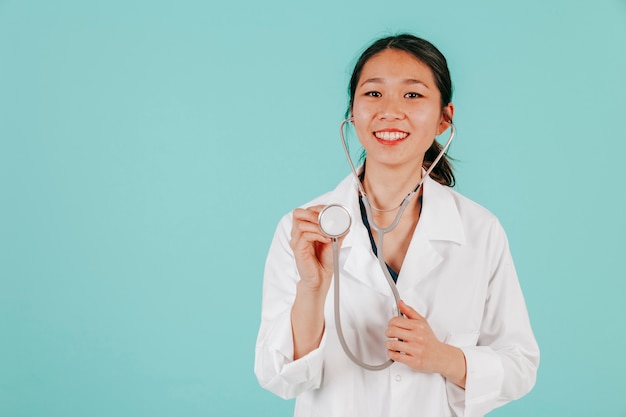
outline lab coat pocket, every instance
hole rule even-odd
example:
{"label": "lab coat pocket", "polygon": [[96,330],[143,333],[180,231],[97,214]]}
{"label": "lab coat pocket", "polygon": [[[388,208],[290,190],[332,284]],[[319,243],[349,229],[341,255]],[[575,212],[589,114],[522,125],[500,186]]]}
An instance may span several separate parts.
{"label": "lab coat pocket", "polygon": [[449,332],[447,336],[444,341],[444,343],[460,348],[467,347],[476,346],[478,339],[479,335],[479,331],[471,331],[469,332],[463,331],[459,332]]}

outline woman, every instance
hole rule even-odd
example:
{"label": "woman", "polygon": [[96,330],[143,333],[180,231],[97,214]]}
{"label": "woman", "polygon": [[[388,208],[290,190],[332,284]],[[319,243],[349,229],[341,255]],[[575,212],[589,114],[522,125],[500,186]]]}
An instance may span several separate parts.
{"label": "woman", "polygon": [[[539,354],[503,229],[495,217],[485,209],[453,191],[454,177],[450,164],[444,156],[429,175],[423,176],[442,150],[434,137],[451,128],[454,111],[451,82],[445,58],[432,44],[415,36],[404,34],[378,40],[365,50],[355,65],[350,84],[349,116],[366,156],[358,178],[371,206],[372,221],[383,228],[392,223],[400,209],[399,203],[423,180],[417,197],[410,200],[395,229],[383,237],[384,260],[403,300],[397,306],[403,316],[393,317],[396,304],[376,257],[378,233],[370,225],[356,179],[350,175],[337,188],[283,217],[278,226],[268,256],[264,280],[262,321],[257,341],[255,371],[262,386],[284,398],[297,397],[295,416],[479,416],[527,393],[535,383]],[[351,361],[341,348],[334,322],[333,299],[329,294],[333,268],[332,241],[319,229],[318,214],[328,203],[345,205],[354,220],[348,234],[340,239],[341,321],[346,342],[356,356],[373,365],[391,359],[395,363],[381,371],[365,370]]]}

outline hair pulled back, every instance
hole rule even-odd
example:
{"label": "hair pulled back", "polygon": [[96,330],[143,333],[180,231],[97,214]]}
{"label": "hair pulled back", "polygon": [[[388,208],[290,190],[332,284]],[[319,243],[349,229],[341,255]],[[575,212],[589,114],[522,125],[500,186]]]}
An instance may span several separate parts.
{"label": "hair pulled back", "polygon": [[[423,39],[410,34],[400,34],[379,39],[369,46],[361,55],[355,65],[349,84],[349,114],[353,106],[356,89],[364,66],[368,60],[387,49],[394,49],[408,53],[429,67],[433,73],[434,79],[441,96],[441,103],[442,109],[451,102],[453,92],[451,79],[446,59],[440,51],[431,43]],[[444,185],[452,187],[455,183],[455,179],[452,166],[447,155],[444,155],[434,168],[430,175],[434,180]],[[423,165],[427,170],[442,150],[442,146],[435,139],[425,154]],[[451,122],[450,115],[443,116]]]}

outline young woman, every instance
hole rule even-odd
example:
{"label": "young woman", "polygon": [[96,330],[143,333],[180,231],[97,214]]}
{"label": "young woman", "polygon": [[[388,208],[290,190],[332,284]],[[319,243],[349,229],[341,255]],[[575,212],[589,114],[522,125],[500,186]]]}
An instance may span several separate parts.
{"label": "young woman", "polygon": [[[356,62],[350,83],[349,119],[366,153],[365,163],[359,168],[358,179],[351,175],[333,190],[283,217],[278,226],[267,259],[264,281],[262,321],[257,341],[255,371],[262,386],[284,398],[297,397],[295,416],[480,416],[529,392],[535,382],[539,356],[505,234],[497,219],[490,212],[452,190],[454,175],[445,156],[432,168],[442,148],[434,138],[452,128],[453,111],[451,79],[445,58],[432,44],[414,36],[405,34],[376,40]],[[370,365],[392,360],[391,366],[377,372],[357,366],[343,350],[336,331],[333,298],[329,291],[333,277],[332,239],[320,231],[318,213],[328,204],[341,204],[351,213],[352,225],[348,234],[340,239],[339,272],[341,283],[341,322],[346,343],[355,355]],[[384,228],[392,224],[402,209],[397,226],[383,237],[384,261],[402,299],[397,305],[377,258],[378,226]],[[400,203],[421,183],[417,192],[404,209]],[[397,307],[403,315],[393,317]]]}

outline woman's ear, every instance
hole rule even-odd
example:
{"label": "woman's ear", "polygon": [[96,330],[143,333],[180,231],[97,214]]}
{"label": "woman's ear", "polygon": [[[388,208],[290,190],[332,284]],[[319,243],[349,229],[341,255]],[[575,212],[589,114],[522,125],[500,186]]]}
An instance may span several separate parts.
{"label": "woman's ear", "polygon": [[439,126],[437,130],[437,135],[442,134],[445,130],[449,128],[452,123],[454,112],[454,106],[451,102],[442,109],[442,118],[440,122]]}

